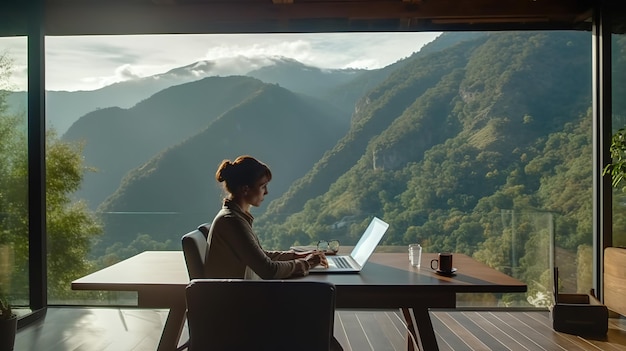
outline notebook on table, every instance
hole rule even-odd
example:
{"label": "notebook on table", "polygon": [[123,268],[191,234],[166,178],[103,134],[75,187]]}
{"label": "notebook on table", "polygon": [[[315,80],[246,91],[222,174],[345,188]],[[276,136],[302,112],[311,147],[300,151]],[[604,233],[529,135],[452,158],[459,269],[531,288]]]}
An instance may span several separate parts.
{"label": "notebook on table", "polygon": [[316,266],[308,272],[312,274],[319,273],[359,273],[381,240],[390,225],[379,218],[374,217],[350,254],[351,255],[339,255],[327,256],[329,267],[325,268],[321,266]]}

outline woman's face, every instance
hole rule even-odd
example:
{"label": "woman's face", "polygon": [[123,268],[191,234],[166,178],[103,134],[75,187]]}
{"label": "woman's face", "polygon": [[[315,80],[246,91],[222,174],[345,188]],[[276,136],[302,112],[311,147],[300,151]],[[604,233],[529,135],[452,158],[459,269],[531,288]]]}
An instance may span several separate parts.
{"label": "woman's face", "polygon": [[267,189],[269,181],[268,176],[264,176],[258,180],[254,185],[247,187],[247,189],[244,193],[244,200],[249,204],[256,207],[260,206],[261,202],[264,200],[264,196],[268,194],[268,190]]}

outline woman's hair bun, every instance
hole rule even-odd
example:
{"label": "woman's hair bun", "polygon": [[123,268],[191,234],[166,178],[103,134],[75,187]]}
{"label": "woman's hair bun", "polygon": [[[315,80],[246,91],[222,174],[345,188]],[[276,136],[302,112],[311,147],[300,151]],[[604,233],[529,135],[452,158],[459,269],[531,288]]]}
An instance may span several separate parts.
{"label": "woman's hair bun", "polygon": [[224,189],[232,196],[240,191],[243,186],[254,186],[256,182],[265,177],[267,182],[271,181],[272,175],[268,166],[254,158],[246,155],[238,156],[234,161],[227,160],[223,160],[217,170],[215,176],[216,180],[221,183],[224,183]]}
{"label": "woman's hair bun", "polygon": [[217,172],[216,173],[216,179],[218,182],[222,182],[226,181],[229,177],[230,171],[231,171],[233,167],[233,163],[232,163],[228,160],[224,160],[220,165]]}

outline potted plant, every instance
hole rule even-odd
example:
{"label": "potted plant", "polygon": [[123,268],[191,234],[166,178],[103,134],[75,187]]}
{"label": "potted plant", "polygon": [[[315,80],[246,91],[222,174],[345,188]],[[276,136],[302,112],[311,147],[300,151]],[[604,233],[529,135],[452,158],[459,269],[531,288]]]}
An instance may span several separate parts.
{"label": "potted plant", "polygon": [[0,297],[0,351],[12,351],[14,348],[15,338],[17,330],[17,315],[13,313],[11,307],[6,298]]}

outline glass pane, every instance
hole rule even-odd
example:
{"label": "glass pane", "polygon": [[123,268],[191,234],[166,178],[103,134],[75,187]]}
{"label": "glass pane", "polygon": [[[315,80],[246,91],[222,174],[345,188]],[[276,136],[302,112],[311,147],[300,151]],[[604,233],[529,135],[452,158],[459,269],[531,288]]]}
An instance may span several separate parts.
{"label": "glass pane", "polygon": [[[626,35],[622,34],[614,34],[612,37],[613,53],[612,58],[612,88],[613,94],[612,98],[613,104],[612,108],[613,112],[612,118],[613,132],[617,134],[620,129],[626,128],[626,85],[623,83],[626,78],[626,52],[624,48],[626,47]],[[626,193],[624,190],[626,185],[623,181],[613,188],[613,246],[626,246]],[[618,142],[614,144],[617,147],[623,145]],[[625,157],[622,152],[621,157]]]}
{"label": "glass pane", "polygon": [[[564,291],[586,291],[590,285],[592,229],[591,109],[591,34],[587,32],[535,32],[367,33],[90,37],[47,37],[47,106],[50,128],[55,130],[61,154],[70,153],[72,185],[56,189],[66,209],[48,208],[61,213],[57,228],[49,228],[52,262],[59,262],[50,299],[66,303],[133,303],[133,295],[79,294],[68,290],[71,280],[145,250],[180,250],[180,236],[215,217],[224,196],[214,176],[220,161],[249,153],[270,165],[274,176],[262,205],[252,209],[255,229],[265,249],[287,249],[295,245],[316,245],[319,240],[340,240],[340,252],[354,245],[374,215],[392,224],[378,250],[406,252],[409,244],[420,243],[425,253],[448,251],[465,254],[529,283],[529,294],[459,296],[459,305],[544,306],[552,299],[552,267],[560,267]],[[61,168],[49,181],[65,176]],[[68,239],[76,249],[67,254]],[[396,54],[382,60],[382,52]]]}
{"label": "glass pane", "polygon": [[6,296],[19,315],[29,313],[29,292],[28,213],[27,201],[28,197],[27,140],[27,112],[26,108],[27,96],[27,41],[25,37],[0,37],[0,140],[0,209],[0,296]]}

